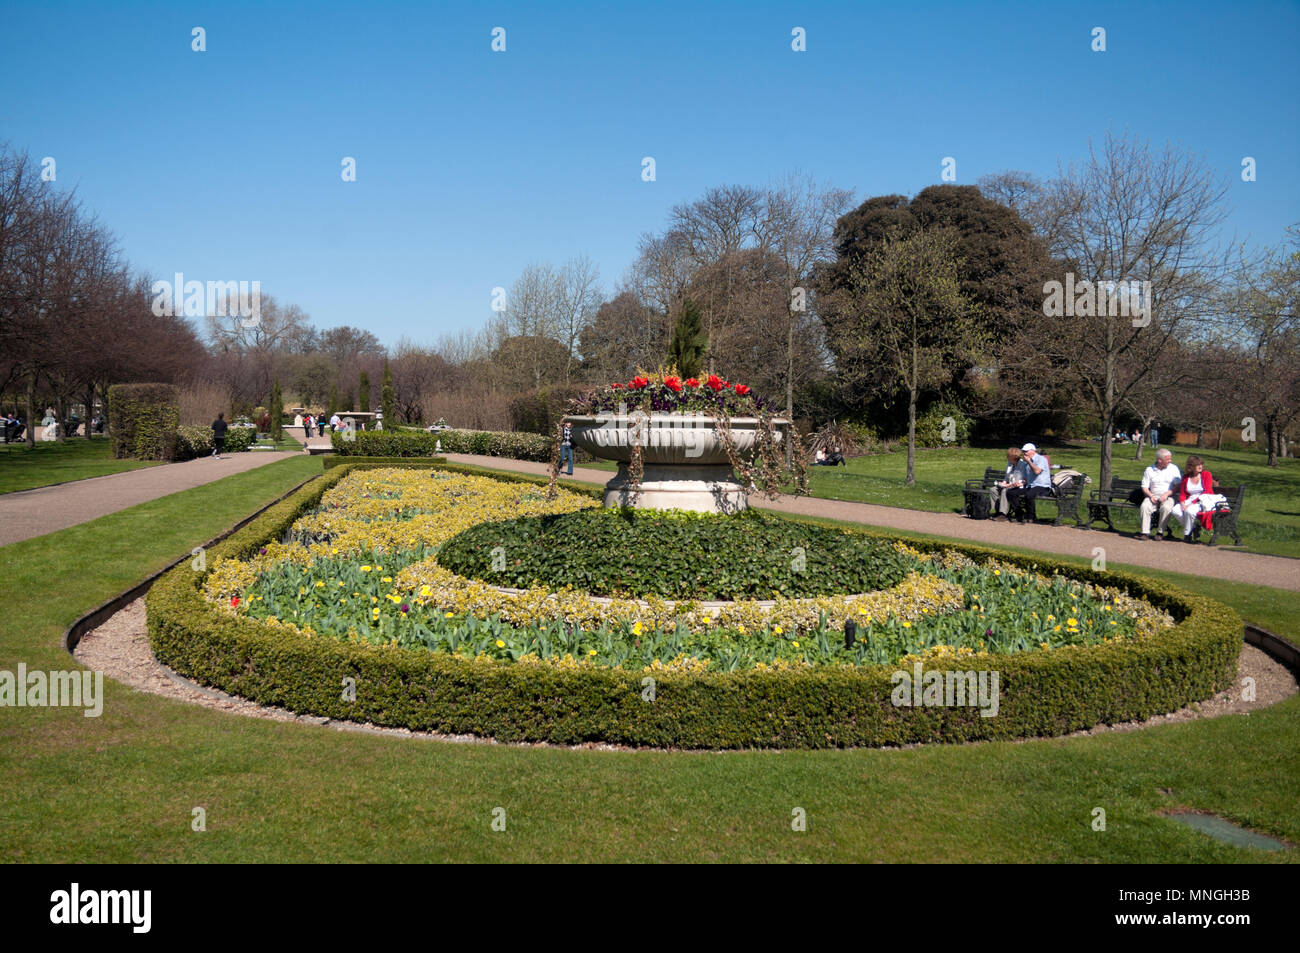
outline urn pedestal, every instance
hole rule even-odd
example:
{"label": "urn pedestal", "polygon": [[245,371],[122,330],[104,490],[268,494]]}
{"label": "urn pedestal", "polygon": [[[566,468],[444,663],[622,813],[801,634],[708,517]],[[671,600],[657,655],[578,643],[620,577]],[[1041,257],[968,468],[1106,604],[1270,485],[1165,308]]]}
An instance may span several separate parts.
{"label": "urn pedestal", "polygon": [[[616,461],[619,465],[617,474],[605,485],[604,502],[606,506],[631,506],[647,509],[673,509],[722,514],[735,513],[747,508],[747,491],[736,478],[716,422],[708,415],[678,414],[625,415],[612,414],[595,416],[569,416],[564,419],[571,424],[573,444],[598,458]],[[729,424],[737,455],[748,463],[758,451],[761,421],[757,418],[732,418]],[[643,472],[639,494],[632,494],[630,463],[638,432],[642,450]],[[775,419],[773,439],[779,447],[790,421]]]}

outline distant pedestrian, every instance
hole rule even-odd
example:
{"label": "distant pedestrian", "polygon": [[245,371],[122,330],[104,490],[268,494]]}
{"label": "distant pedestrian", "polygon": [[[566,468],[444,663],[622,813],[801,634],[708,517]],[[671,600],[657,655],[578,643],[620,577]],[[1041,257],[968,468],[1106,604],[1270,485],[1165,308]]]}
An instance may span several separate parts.
{"label": "distant pedestrian", "polygon": [[1158,440],[1159,432],[1156,426],[1153,426],[1150,432],[1150,446],[1154,449],[1158,449],[1159,445]]}
{"label": "distant pedestrian", "polygon": [[573,456],[572,427],[570,423],[565,422],[563,426],[561,444],[560,468],[564,467],[567,460],[567,475],[573,475]]}
{"label": "distant pedestrian", "polygon": [[224,413],[219,413],[217,418],[212,425],[214,449],[213,456],[220,460],[224,458],[221,456],[224,445],[228,429],[228,425],[224,419]]}
{"label": "distant pedestrian", "polygon": [[309,413],[304,416],[305,437],[309,439],[313,437],[313,416]]}
{"label": "distant pedestrian", "polygon": [[338,432],[341,422],[340,414],[334,413],[330,418],[329,422],[332,432]]}

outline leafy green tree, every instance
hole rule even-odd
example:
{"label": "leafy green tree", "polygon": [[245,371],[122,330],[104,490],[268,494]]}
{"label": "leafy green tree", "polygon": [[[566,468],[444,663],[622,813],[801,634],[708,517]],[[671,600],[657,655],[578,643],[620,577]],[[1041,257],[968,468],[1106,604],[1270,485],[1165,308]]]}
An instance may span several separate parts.
{"label": "leafy green tree", "polygon": [[684,300],[681,312],[674,326],[669,348],[669,360],[676,368],[680,376],[684,378],[698,377],[703,367],[707,344],[707,338],[704,332],[701,313],[695,303],[689,298]]}
{"label": "leafy green tree", "polygon": [[327,410],[327,419],[340,410],[338,390],[336,383],[330,383]]}
{"label": "leafy green tree", "polygon": [[281,387],[277,378],[273,385],[269,409],[271,420],[270,434],[273,440],[277,442],[283,437],[283,418],[284,408]]}
{"label": "leafy green tree", "polygon": [[369,412],[371,406],[370,399],[370,380],[367,372],[361,371],[359,379],[359,405],[356,410],[363,413]]}
{"label": "leafy green tree", "polygon": [[397,414],[395,394],[391,369],[387,361],[384,362],[381,390],[381,410],[383,417],[385,429],[397,429]]}
{"label": "leafy green tree", "polygon": [[834,302],[839,319],[834,325],[832,346],[837,355],[839,369],[847,381],[874,395],[906,395],[908,410],[908,440],[906,486],[915,485],[917,406],[922,393],[939,389],[977,356],[985,342],[983,330],[974,319],[974,309],[961,293],[956,233],[950,229],[905,231],[897,228],[850,267],[845,287]]}

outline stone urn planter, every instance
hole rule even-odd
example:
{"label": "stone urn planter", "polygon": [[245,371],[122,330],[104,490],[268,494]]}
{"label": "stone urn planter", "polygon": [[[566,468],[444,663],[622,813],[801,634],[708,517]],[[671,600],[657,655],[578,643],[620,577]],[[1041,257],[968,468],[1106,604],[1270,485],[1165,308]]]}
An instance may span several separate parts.
{"label": "stone urn planter", "polygon": [[[748,507],[746,490],[736,478],[717,422],[709,415],[683,413],[611,414],[591,416],[568,416],[563,419],[571,424],[573,444],[600,459],[618,461],[618,474],[606,484],[603,503],[607,506],[630,506],[649,509],[674,509],[713,513],[736,513]],[[730,429],[737,456],[749,463],[758,452],[761,420],[753,417],[730,418]],[[642,451],[643,473],[639,493],[634,493],[630,466],[638,433]],[[791,421],[774,418],[774,440],[779,446]]]}

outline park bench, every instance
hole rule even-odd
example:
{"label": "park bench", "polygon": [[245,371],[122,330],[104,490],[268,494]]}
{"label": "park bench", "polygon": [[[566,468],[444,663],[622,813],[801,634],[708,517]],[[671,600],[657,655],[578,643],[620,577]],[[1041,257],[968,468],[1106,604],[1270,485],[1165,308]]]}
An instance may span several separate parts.
{"label": "park bench", "polygon": [[981,493],[987,496],[996,483],[1005,478],[1005,470],[994,467],[987,467],[982,478],[974,478],[966,480],[963,490],[964,503],[962,512],[967,515],[972,514],[974,497]]}
{"label": "park bench", "polygon": [[1077,526],[1083,526],[1083,520],[1079,511],[1083,500],[1087,478],[1086,474],[1081,474],[1062,489],[1054,484],[1052,493],[1046,496],[1032,497],[1027,500],[1027,512],[1031,522],[1037,520],[1037,504],[1052,503],[1057,506],[1057,513],[1052,525],[1059,526],[1065,518],[1073,519]]}
{"label": "park bench", "polygon": [[1242,546],[1242,540],[1237,531],[1237,524],[1243,504],[1245,484],[1234,487],[1216,487],[1216,492],[1227,498],[1227,503],[1219,505],[1212,517],[1212,534],[1209,542],[1212,546],[1221,534],[1232,536],[1235,545]]}
{"label": "park bench", "polygon": [[1112,478],[1111,486],[1092,491],[1087,507],[1088,513],[1084,528],[1091,529],[1094,521],[1103,518],[1110,530],[1116,531],[1112,516],[1112,510],[1138,510],[1144,496],[1140,480]]}

